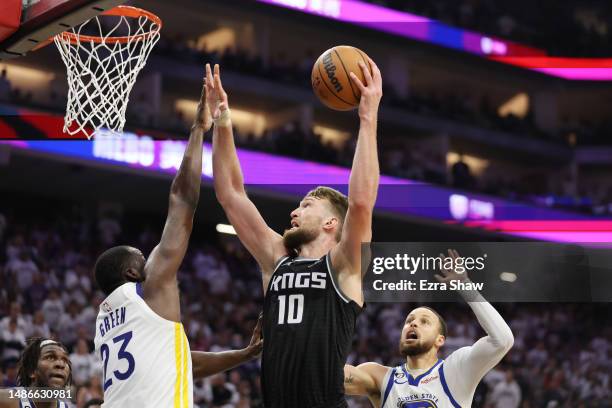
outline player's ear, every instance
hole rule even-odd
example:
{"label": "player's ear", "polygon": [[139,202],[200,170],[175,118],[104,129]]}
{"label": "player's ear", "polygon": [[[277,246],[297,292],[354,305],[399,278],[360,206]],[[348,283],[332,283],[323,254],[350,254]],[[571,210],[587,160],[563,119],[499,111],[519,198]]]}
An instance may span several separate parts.
{"label": "player's ear", "polygon": [[439,349],[440,348],[445,344],[445,336],[439,334],[436,339],[435,343]]}
{"label": "player's ear", "polygon": [[127,268],[124,274],[125,278],[129,281],[136,282],[143,280],[142,279],[138,270],[134,268]]}
{"label": "player's ear", "polygon": [[325,221],[323,227],[326,231],[332,230],[334,228],[338,225],[338,219],[335,217],[328,217]]}

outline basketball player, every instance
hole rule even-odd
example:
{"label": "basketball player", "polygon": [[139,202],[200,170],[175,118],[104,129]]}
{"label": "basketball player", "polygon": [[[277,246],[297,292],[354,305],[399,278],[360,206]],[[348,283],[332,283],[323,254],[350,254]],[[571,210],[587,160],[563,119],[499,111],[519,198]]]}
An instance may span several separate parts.
{"label": "basketball player", "polygon": [[[399,344],[400,353],[406,358],[406,363],[393,368],[370,362],[362,364],[357,367],[345,365],[345,386],[347,394],[367,396],[375,407],[386,408],[432,407],[445,408],[471,407],[476,387],[484,375],[495,366],[512,347],[514,339],[511,330],[499,313],[476,291],[467,291],[460,293],[468,303],[487,335],[471,346],[462,348],[452,353],[444,361],[438,358],[439,349],[444,345],[446,334],[446,324],[441,316],[431,308],[420,307],[410,312],[403,327]],[[448,269],[435,277],[441,282],[448,282],[452,280],[469,281],[466,273],[459,273]],[[459,257],[457,251],[449,250],[449,256],[455,259]]]}
{"label": "basketball player", "polygon": [[223,89],[218,66],[214,66],[214,77],[208,65],[206,86],[212,115],[214,119],[213,144],[214,185],[217,197],[242,242],[259,264],[262,274],[265,299],[263,331],[265,340],[262,361],[262,382],[264,405],[268,408],[324,408],[346,407],[343,383],[343,368],[350,348],[356,320],[363,306],[362,281],[360,261],[361,243],[370,241],[372,216],[379,182],[379,168],[377,152],[377,115],[382,92],[381,73],[371,59],[372,74],[362,62],[365,84],[352,73],[351,78],[362,94],[359,107],[360,129],[350,177],[348,198],[332,188],[318,187],[307,194],[291,214],[291,227],[281,235],[270,229],[245,192],[242,174],[233,139],[231,116],[226,93]]}
{"label": "basketball player", "polygon": [[[97,354],[101,357],[103,364],[103,384],[105,407],[193,407],[193,390],[192,357],[181,321],[177,272],[185,254],[193,225],[193,218],[199,199],[202,169],[203,135],[213,125],[205,96],[206,88],[203,87],[200,102],[183,159],[171,186],[168,214],[160,242],[153,250],[147,260],[138,249],[127,246],[120,246],[109,249],[98,258],[95,267],[95,280],[107,297],[101,304],[96,323],[95,345]],[[208,361],[223,369],[207,352],[196,355],[199,363]],[[218,357],[230,366],[236,363],[235,356],[226,355]]]}
{"label": "basketball player", "polygon": [[[18,364],[17,387],[38,388],[51,388],[61,390],[68,389],[72,380],[71,365],[68,352],[64,345],[53,340],[41,338],[31,338],[21,354]],[[69,408],[70,406],[67,402],[60,400],[47,400],[41,401],[28,398],[12,398],[8,390],[0,390],[0,408]]]}

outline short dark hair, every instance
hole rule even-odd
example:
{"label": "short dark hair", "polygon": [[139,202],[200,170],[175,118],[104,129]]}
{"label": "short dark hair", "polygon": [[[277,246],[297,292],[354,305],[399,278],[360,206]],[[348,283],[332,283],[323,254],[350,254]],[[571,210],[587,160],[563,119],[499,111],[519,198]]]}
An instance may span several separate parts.
{"label": "short dark hair", "polygon": [[118,246],[109,249],[102,253],[98,258],[95,264],[94,269],[95,281],[103,292],[108,295],[125,282],[123,271],[128,267],[133,255],[130,246]]}
{"label": "short dark hair", "polygon": [[320,186],[307,193],[306,197],[313,197],[319,199],[325,199],[329,201],[334,211],[339,218],[339,226],[337,235],[337,239],[339,240],[342,232],[342,228],[348,209],[348,199],[346,195],[332,188],[323,186]]}
{"label": "short dark hair", "polygon": [[[32,383],[31,375],[36,371],[41,353],[41,343],[47,339],[40,337],[31,337],[28,341],[26,346],[21,354],[17,364],[17,386],[26,387],[30,387]],[[61,342],[52,343],[62,348],[68,354],[67,348]],[[72,371],[70,363],[70,370],[67,384],[72,384]]]}
{"label": "short dark hair", "polygon": [[443,335],[445,338],[447,335],[447,325],[445,321],[442,317],[437,311],[430,307],[426,306],[421,306],[424,308],[429,310],[433,313],[435,314],[439,321],[440,328],[440,332],[439,334]]}

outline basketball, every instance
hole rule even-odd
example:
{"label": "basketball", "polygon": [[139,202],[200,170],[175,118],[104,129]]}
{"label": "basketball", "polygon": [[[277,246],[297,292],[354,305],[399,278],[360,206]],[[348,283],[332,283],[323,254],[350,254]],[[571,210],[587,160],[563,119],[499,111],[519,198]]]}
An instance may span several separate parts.
{"label": "basketball", "polygon": [[336,46],[324,52],[317,60],[314,65],[311,76],[312,87],[315,93],[321,102],[329,108],[340,111],[348,111],[356,108],[359,104],[361,94],[359,89],[350,78],[349,74],[352,72],[365,84],[365,80],[361,69],[358,65],[359,61],[363,61],[371,72],[371,68],[368,62],[368,57],[364,52],[357,48],[350,46]]}

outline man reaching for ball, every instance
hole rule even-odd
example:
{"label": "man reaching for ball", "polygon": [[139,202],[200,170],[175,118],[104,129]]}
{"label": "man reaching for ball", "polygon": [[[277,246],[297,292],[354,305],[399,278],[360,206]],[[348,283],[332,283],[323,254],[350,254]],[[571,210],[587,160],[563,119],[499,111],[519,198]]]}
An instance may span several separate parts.
{"label": "man reaching for ball", "polygon": [[[414,407],[428,407],[451,408],[470,407],[476,388],[482,377],[498,363],[513,345],[513,335],[509,327],[499,313],[476,291],[462,291],[461,295],[467,301],[487,335],[478,340],[474,345],[461,348],[452,353],[444,361],[438,358],[439,349],[444,345],[446,334],[446,324],[441,316],[431,308],[420,307],[410,312],[403,327],[398,349],[407,362],[399,366],[393,368],[370,362],[362,364],[357,367],[345,365],[345,385],[347,394],[367,396],[376,408]],[[440,282],[460,281],[465,283],[469,281],[466,273],[459,273],[448,269],[443,271],[443,276],[435,275]],[[449,256],[455,261],[460,255],[455,251],[449,250]]]}
{"label": "man reaching for ball", "polygon": [[370,241],[373,208],[376,200],[379,178],[376,134],[378,109],[382,93],[381,73],[370,59],[371,72],[363,61],[359,63],[366,82],[361,81],[352,73],[351,79],[361,92],[359,108],[360,128],[349,183],[348,197],[331,188],[319,187],[307,194],[291,214],[291,227],[281,235],[270,229],[245,192],[243,178],[234,143],[227,95],[223,89],[218,66],[214,66],[214,73],[207,67],[207,95],[214,121],[213,144],[213,170],[216,195],[242,242],[261,267],[264,293],[264,347],[262,359],[262,385],[265,408],[334,408],[347,406],[344,396],[343,369],[351,345],[356,319],[363,306],[361,266],[361,243]]}

